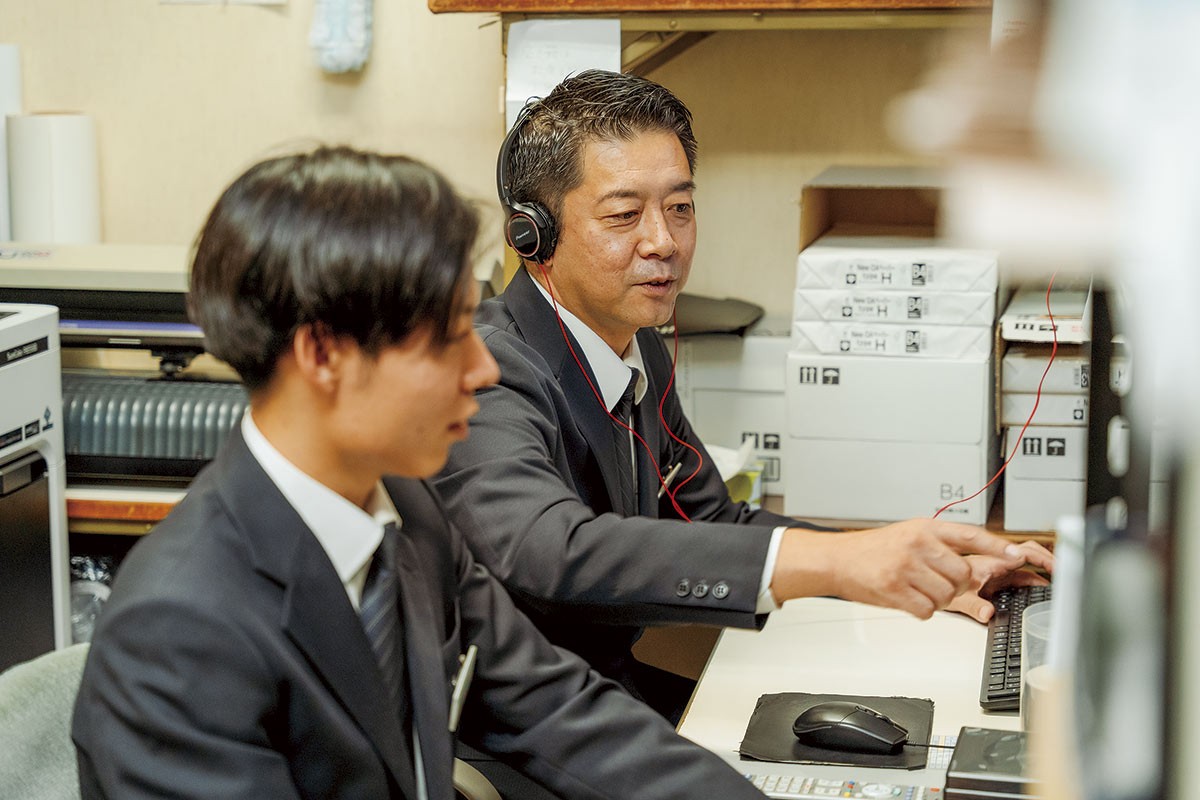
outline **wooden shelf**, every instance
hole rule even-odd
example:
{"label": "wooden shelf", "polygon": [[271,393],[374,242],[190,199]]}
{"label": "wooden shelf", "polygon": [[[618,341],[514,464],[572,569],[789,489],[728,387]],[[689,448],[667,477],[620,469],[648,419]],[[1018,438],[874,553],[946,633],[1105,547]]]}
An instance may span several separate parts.
{"label": "wooden shelf", "polygon": [[735,12],[759,14],[804,11],[874,11],[990,9],[992,0],[427,0],[431,12],[514,13],[536,15],[569,14],[627,14],[633,12],[676,13],[689,12]]}
{"label": "wooden shelf", "polygon": [[84,487],[67,486],[66,497],[68,530],[73,533],[96,533],[141,535],[150,531],[155,524],[167,516],[184,494],[184,490],[154,488]]}
{"label": "wooden shelf", "polygon": [[622,34],[622,68],[627,73],[644,75],[718,31],[926,29],[978,28],[990,24],[991,0],[559,0],[557,0],[428,0],[428,7],[435,13],[495,13],[501,15],[506,43],[509,24],[533,18],[556,17],[578,18],[619,16]]}

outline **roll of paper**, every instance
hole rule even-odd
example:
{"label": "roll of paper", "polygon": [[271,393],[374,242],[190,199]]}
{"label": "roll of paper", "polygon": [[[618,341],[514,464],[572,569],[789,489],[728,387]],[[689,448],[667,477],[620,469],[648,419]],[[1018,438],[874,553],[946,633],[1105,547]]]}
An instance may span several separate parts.
{"label": "roll of paper", "polygon": [[9,116],[7,121],[12,237],[15,241],[68,244],[86,244],[100,242],[100,209],[97,143],[94,121],[88,115],[68,113],[50,113]]}
{"label": "roll of paper", "polygon": [[[9,44],[0,44],[0,122],[9,114],[19,114],[22,109],[21,79],[19,49],[17,45]],[[9,204],[9,175],[5,125],[0,123],[0,241],[7,241],[11,239],[11,220]]]}

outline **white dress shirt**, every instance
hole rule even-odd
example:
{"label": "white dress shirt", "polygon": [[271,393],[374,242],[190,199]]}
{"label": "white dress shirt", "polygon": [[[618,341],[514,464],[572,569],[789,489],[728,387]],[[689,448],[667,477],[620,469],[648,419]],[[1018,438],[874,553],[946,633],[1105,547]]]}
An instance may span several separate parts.
{"label": "white dress shirt", "polygon": [[[248,408],[241,422],[242,435],[252,455],[315,536],[330,559],[354,608],[358,611],[370,562],[382,541],[384,526],[393,522],[399,530],[403,522],[380,481],[375,484],[364,510],[296,467],[271,444],[258,429]],[[427,796],[420,743],[414,718],[412,733],[418,797],[424,800]]]}

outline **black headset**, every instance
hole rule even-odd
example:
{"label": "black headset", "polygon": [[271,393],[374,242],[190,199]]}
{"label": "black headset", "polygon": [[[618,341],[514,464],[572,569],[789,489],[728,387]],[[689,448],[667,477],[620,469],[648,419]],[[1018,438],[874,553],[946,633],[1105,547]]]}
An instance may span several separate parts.
{"label": "black headset", "polygon": [[497,188],[500,201],[507,215],[504,229],[506,241],[519,256],[541,264],[553,254],[558,234],[553,216],[542,204],[536,202],[520,203],[513,199],[510,188],[509,164],[512,151],[520,131],[532,112],[538,105],[538,101],[532,101],[522,108],[501,146],[497,163]]}

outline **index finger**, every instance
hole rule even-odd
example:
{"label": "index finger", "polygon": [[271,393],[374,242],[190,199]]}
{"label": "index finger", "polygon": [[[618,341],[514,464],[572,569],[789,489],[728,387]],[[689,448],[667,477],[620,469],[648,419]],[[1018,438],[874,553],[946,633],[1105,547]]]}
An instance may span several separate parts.
{"label": "index finger", "polygon": [[1028,565],[1039,568],[1049,573],[1053,572],[1055,561],[1054,555],[1046,548],[1036,541],[1026,541],[1017,545],[1018,553]]}
{"label": "index finger", "polygon": [[1018,546],[1001,537],[991,533],[978,526],[952,522],[933,520],[932,533],[961,555],[975,554],[992,556],[1014,562],[1025,557]]}

